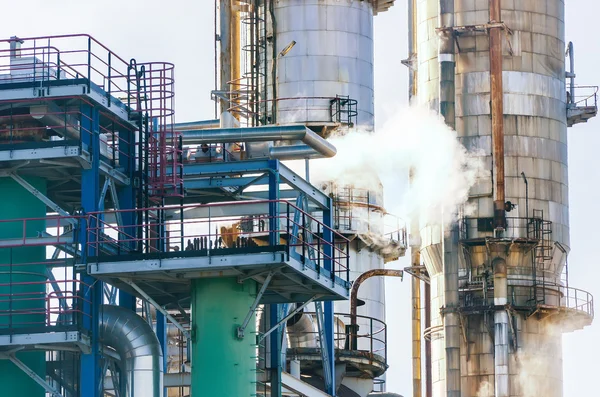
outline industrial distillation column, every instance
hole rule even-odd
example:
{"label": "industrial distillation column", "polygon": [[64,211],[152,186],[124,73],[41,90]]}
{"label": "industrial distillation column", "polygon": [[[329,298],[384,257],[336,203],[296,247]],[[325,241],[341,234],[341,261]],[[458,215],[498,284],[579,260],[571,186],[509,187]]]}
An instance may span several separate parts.
{"label": "industrial distillation column", "polygon": [[[455,127],[459,141],[469,150],[480,155],[485,169],[469,192],[468,205],[472,215],[460,217],[458,230],[449,229],[453,238],[443,237],[443,227],[429,224],[421,229],[422,256],[431,278],[431,341],[433,397],[450,396],[458,386],[463,396],[496,397],[531,395],[562,397],[561,334],[565,329],[574,330],[591,322],[591,305],[587,302],[569,307],[568,290],[560,281],[569,248],[565,65],[564,4],[561,0],[505,2],[497,0],[471,2],[424,0],[416,12],[418,23],[418,101],[443,111],[449,100],[455,104]],[[451,60],[441,44],[452,37],[456,70],[445,75],[443,64]],[[454,6],[455,27],[437,14],[443,12],[442,3]],[[443,86],[453,78],[457,89],[450,96]],[[461,363],[458,383],[450,368]],[[524,175],[536,188],[528,194]],[[461,352],[457,363],[451,347]],[[455,310],[458,322],[447,320]],[[578,326],[573,326],[573,316],[578,317]],[[448,303],[454,300],[457,306],[453,310]],[[452,336],[448,331],[459,331]]]}
{"label": "industrial distillation column", "polygon": [[[13,333],[19,328],[44,325],[46,308],[44,298],[46,291],[46,269],[43,263],[46,257],[45,247],[20,247],[0,249],[0,262],[2,266],[0,276],[0,311],[7,313],[20,313],[10,316],[0,317],[0,330],[11,328]],[[41,201],[12,179],[8,177],[0,177],[0,190],[5,198],[0,208],[0,220],[27,218],[38,218],[27,223],[27,237],[36,237],[38,232],[45,230],[46,206]],[[2,396],[11,397],[29,396],[34,397],[43,397],[46,391],[24,372],[8,360],[0,360],[0,372],[2,379],[10,379],[10,382],[2,382]],[[16,353],[16,357],[41,377],[46,378],[45,352]],[[0,239],[22,239],[24,233],[23,222],[0,222]],[[46,182],[43,178],[27,177],[26,181],[44,195],[46,192]]]}

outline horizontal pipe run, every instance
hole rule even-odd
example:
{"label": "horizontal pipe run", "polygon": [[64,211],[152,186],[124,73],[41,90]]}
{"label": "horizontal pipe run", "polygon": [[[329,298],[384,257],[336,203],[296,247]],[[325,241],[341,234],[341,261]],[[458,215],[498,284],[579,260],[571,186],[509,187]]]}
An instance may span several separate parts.
{"label": "horizontal pipe run", "polygon": [[269,151],[269,157],[275,159],[282,160],[305,159],[311,159],[327,157],[332,157],[336,152],[331,153],[331,156],[325,156],[314,149],[307,145],[292,145],[290,146],[271,147]]}
{"label": "horizontal pipe run", "polygon": [[181,123],[177,123],[173,125],[173,131],[179,132],[196,130],[211,129],[216,129],[220,127],[220,119],[213,119],[211,120],[204,120],[188,122]]}
{"label": "horizontal pipe run", "polygon": [[183,143],[188,145],[197,144],[224,143],[247,142],[287,141],[301,141],[321,155],[325,157],[333,157],[337,152],[335,147],[310,129],[303,125],[292,125],[288,126],[265,126],[249,128],[224,128],[204,130],[197,130],[187,131],[183,133]]}

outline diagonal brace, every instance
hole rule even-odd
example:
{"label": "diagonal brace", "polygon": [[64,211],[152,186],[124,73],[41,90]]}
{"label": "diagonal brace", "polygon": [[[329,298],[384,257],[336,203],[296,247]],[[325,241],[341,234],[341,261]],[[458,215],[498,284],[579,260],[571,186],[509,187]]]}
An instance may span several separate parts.
{"label": "diagonal brace", "polygon": [[[55,203],[30,184],[24,179],[15,173],[11,173],[10,177],[18,183],[24,188],[36,197],[50,208],[62,216],[68,217],[72,216],[68,212],[63,209],[57,204]],[[78,224],[76,220],[71,218],[67,218],[67,221],[74,225]]]}
{"label": "diagonal brace", "polygon": [[243,339],[245,335],[245,330],[249,323],[254,313],[272,278],[274,274],[273,272],[269,272],[256,297],[250,308],[250,309],[245,318],[241,326],[237,327],[237,332],[236,337],[239,339]]}
{"label": "diagonal brace", "polygon": [[296,314],[302,310],[309,304],[313,302],[313,301],[322,297],[322,295],[315,295],[309,299],[301,305],[297,307],[286,316],[282,319],[270,329],[258,338],[258,342],[260,342],[266,338],[269,335],[276,330],[283,324]]}
{"label": "diagonal brace", "polygon": [[186,329],[166,310],[154,300],[141,288],[137,284],[130,280],[126,279],[121,279],[133,288],[149,302],[168,319],[180,330],[186,339],[191,339],[191,336],[187,329]]}
{"label": "diagonal brace", "polygon": [[53,387],[49,384],[30,368],[17,358],[13,353],[9,354],[4,353],[0,355],[0,358],[5,358],[9,360],[16,366],[24,372],[49,393],[51,397],[63,397],[58,390]]}

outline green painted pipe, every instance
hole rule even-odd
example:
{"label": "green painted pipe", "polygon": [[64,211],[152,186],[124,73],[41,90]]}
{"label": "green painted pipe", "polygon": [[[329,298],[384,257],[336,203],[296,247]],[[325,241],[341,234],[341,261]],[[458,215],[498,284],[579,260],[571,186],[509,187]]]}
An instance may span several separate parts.
{"label": "green painted pipe", "polygon": [[192,281],[192,353],[191,390],[193,396],[248,397],[256,394],[256,323],[253,315],[245,331],[245,338],[241,340],[236,337],[236,329],[243,322],[256,296],[257,288],[255,280],[248,280],[241,284],[234,278],[218,278],[214,279],[197,279]]}
{"label": "green painted pipe", "polygon": [[[20,265],[46,260],[45,247],[0,248],[0,332],[6,332],[10,328],[39,327],[44,325],[45,311],[46,279],[44,265]],[[46,216],[46,205],[9,177],[0,177],[0,190],[3,198],[0,207],[0,220],[24,218],[42,218]],[[0,382],[2,390],[0,394],[4,397],[45,397],[45,390],[8,360],[0,360]],[[17,357],[40,376],[45,379],[45,352],[40,352],[17,353]],[[23,237],[23,222],[0,222],[0,239]],[[26,223],[26,237],[36,237],[39,231],[45,231],[45,220],[37,220]],[[31,177],[26,180],[42,193],[46,192],[46,180],[41,178]],[[10,310],[12,316],[7,315]]]}

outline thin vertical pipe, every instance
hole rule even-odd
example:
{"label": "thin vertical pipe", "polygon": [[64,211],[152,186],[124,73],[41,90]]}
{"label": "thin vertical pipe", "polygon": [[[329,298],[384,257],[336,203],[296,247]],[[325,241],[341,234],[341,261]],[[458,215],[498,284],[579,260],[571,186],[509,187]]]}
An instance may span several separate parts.
{"label": "thin vertical pipe", "polygon": [[[502,58],[502,27],[497,27],[489,28],[489,35],[490,85],[490,94],[491,112],[493,157],[495,181],[494,216],[495,228],[505,228],[506,224],[505,215],[505,177],[504,154],[503,98]],[[491,23],[501,23],[501,0],[489,0],[489,18]]]}

